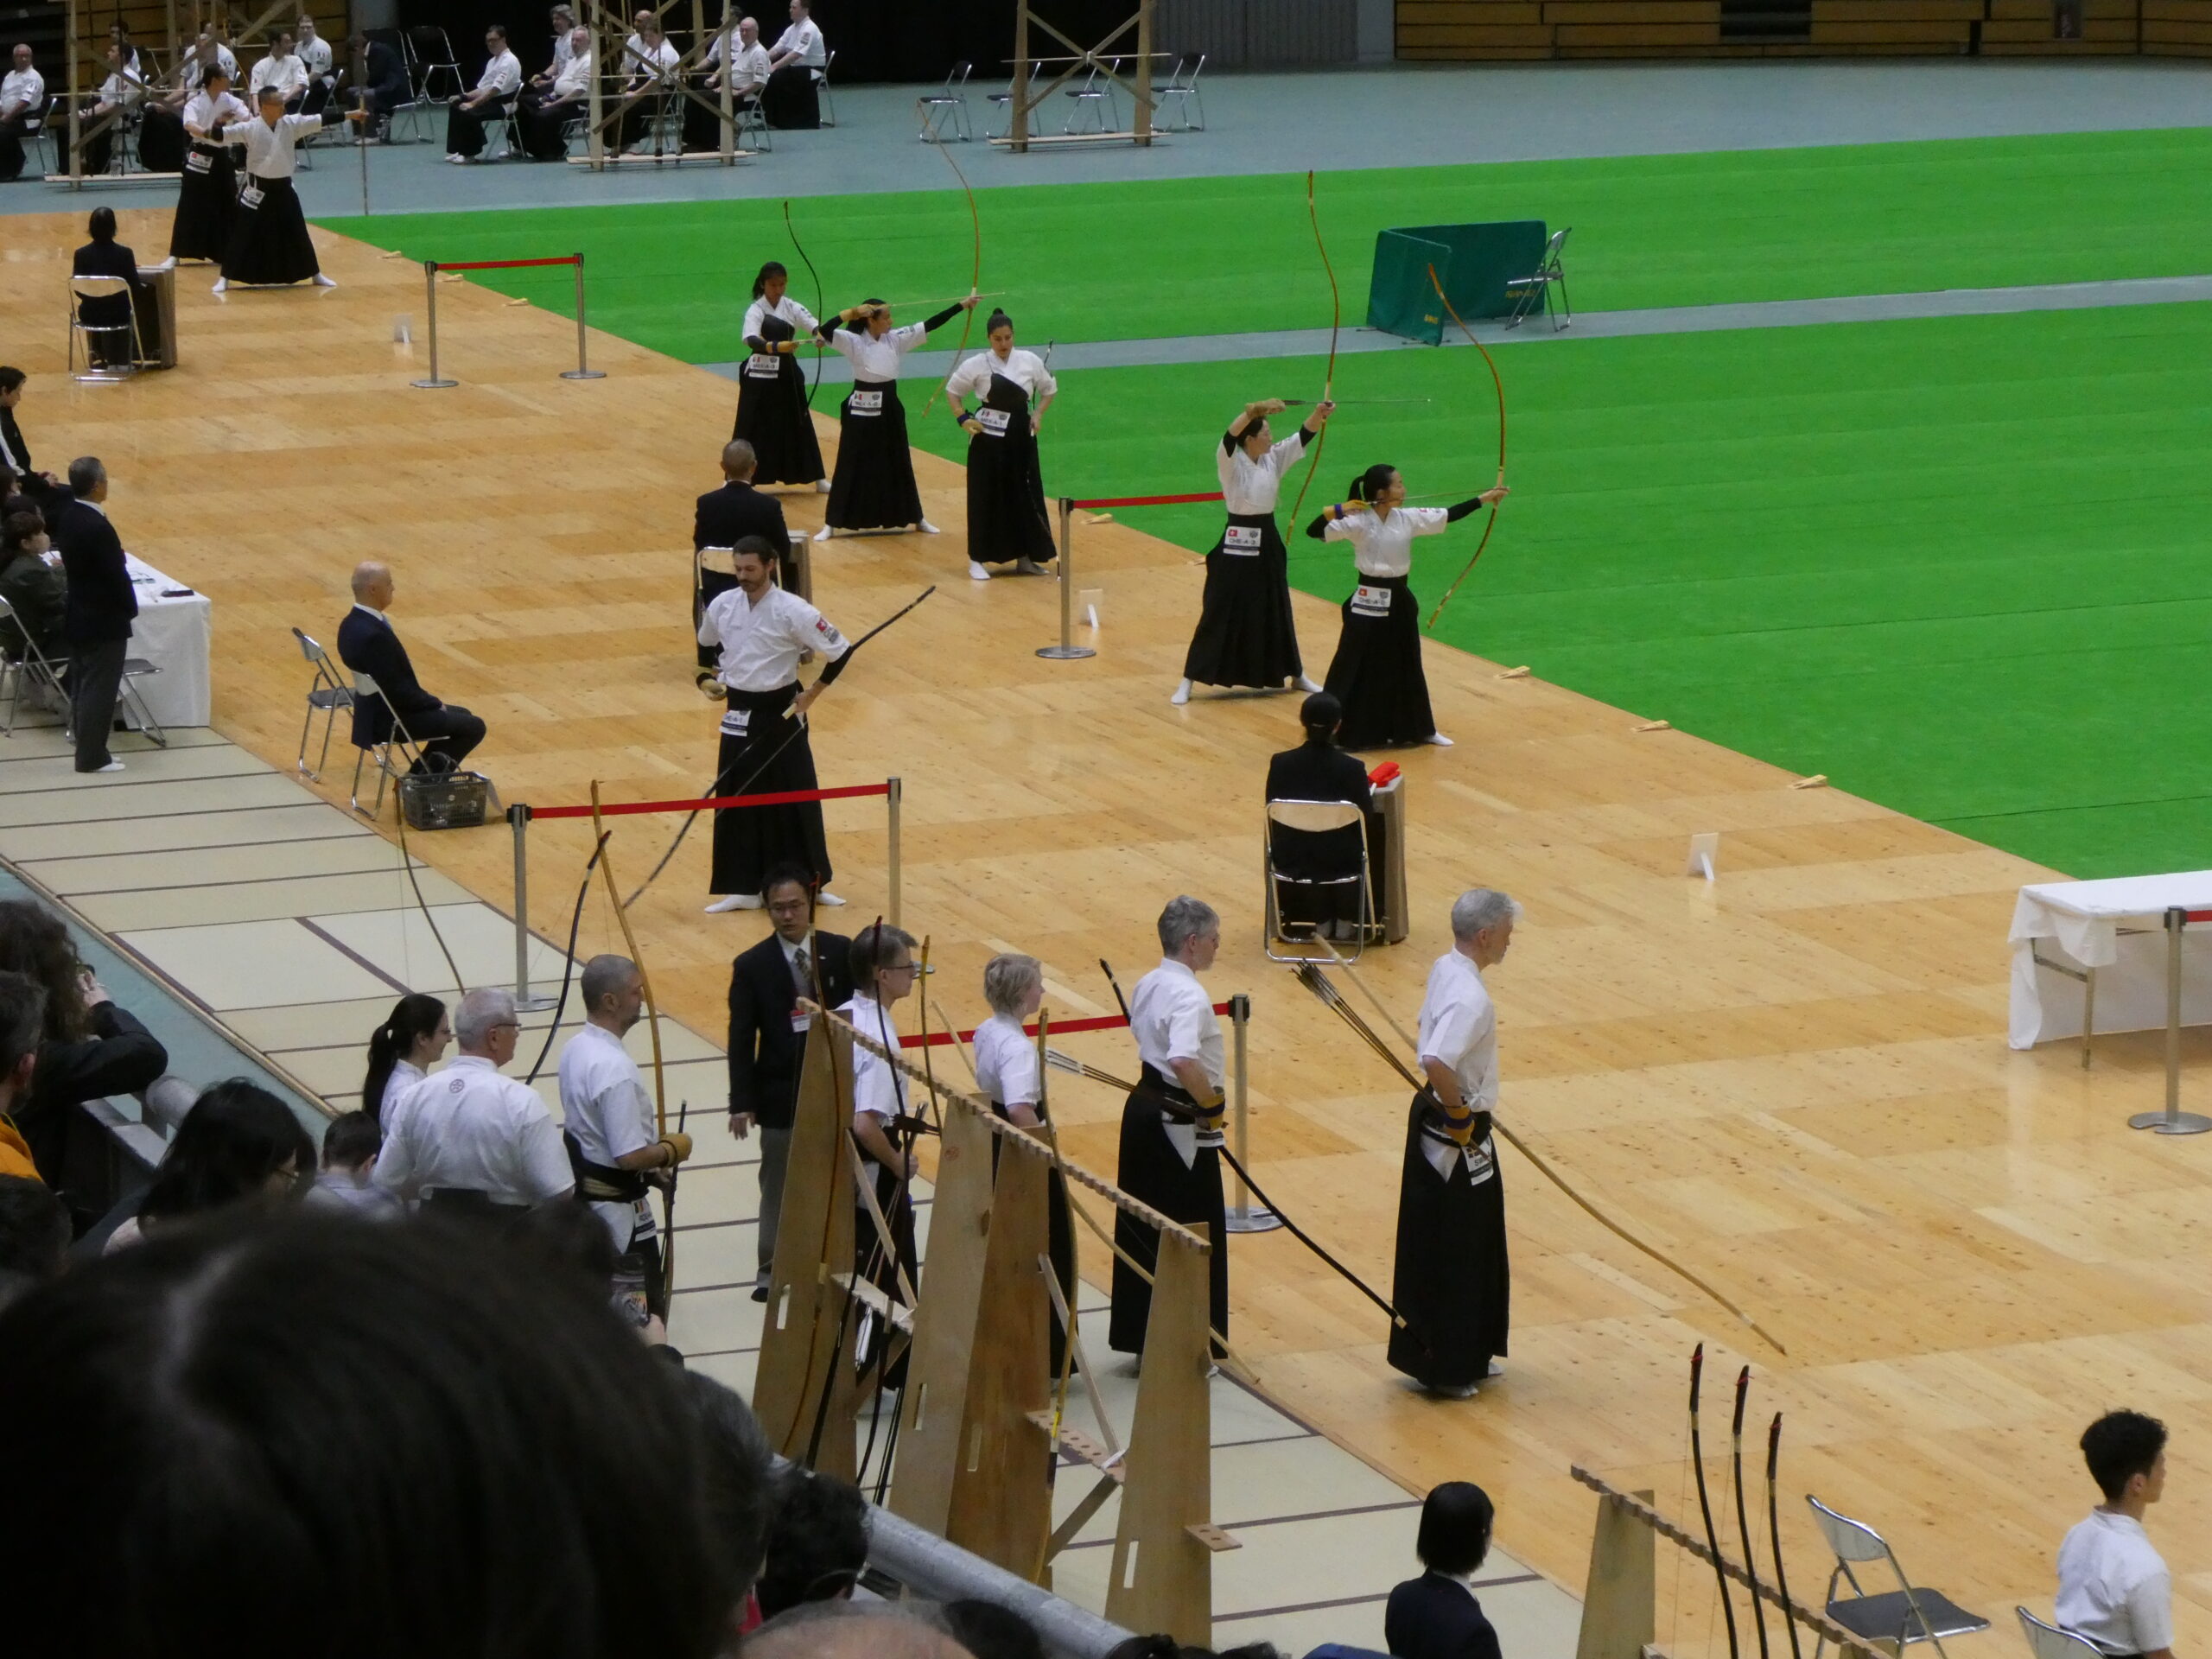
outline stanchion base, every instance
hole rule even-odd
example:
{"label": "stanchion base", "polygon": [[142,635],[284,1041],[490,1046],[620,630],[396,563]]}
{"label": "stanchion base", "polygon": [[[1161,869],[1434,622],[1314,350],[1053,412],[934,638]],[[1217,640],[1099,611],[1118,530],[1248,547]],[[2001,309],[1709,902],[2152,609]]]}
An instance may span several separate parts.
{"label": "stanchion base", "polygon": [[448,378],[432,378],[416,380],[410,383],[412,386],[421,389],[445,389],[457,386],[457,381]]}
{"label": "stanchion base", "polygon": [[515,998],[515,1006],[518,1012],[534,1012],[547,1011],[557,1006],[558,1000],[556,996],[534,993],[529,995]]}
{"label": "stanchion base", "polygon": [[1092,658],[1097,654],[1095,649],[1071,645],[1050,646],[1038,649],[1035,654],[1043,658],[1059,660],[1069,660]]}
{"label": "stanchion base", "polygon": [[568,371],[561,372],[560,378],[571,380],[590,379],[606,378],[605,372],[580,369],[576,371]]}
{"label": "stanchion base", "polygon": [[1281,1229],[1284,1224],[1282,1219],[1263,1206],[1255,1205],[1245,1211],[1230,1209],[1225,1216],[1225,1230],[1231,1233],[1258,1233]]}
{"label": "stanchion base", "polygon": [[2212,1117],[2190,1112],[2178,1112],[2170,1116],[2166,1112],[2135,1114],[2128,1119],[2128,1126],[2134,1129],[2148,1129],[2157,1133],[2169,1135],[2191,1135],[2212,1131]]}

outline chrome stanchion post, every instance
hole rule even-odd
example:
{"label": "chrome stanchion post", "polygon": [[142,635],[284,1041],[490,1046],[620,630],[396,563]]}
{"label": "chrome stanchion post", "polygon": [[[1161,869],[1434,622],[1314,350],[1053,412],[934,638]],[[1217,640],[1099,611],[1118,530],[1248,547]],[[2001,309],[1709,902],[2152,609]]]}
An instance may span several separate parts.
{"label": "chrome stanchion post", "polygon": [[515,925],[515,975],[514,1000],[518,1011],[540,1011],[556,1006],[555,997],[531,992],[529,961],[530,931],[528,923],[526,832],[532,812],[526,803],[515,803],[507,808],[506,816],[513,834],[513,902]]}
{"label": "chrome stanchion post", "polygon": [[1038,649],[1036,655],[1049,659],[1077,659],[1090,658],[1096,654],[1093,648],[1075,645],[1071,640],[1072,623],[1073,588],[1071,573],[1072,514],[1075,504],[1071,498],[1059,498],[1060,542],[1058,575],[1060,594],[1060,637],[1058,645]]}
{"label": "chrome stanchion post", "polygon": [[[1232,1099],[1236,1162],[1249,1168],[1248,1103],[1249,995],[1239,993],[1230,998],[1233,1042]],[[1236,1202],[1226,1211],[1225,1230],[1233,1233],[1255,1233],[1281,1228],[1281,1219],[1264,1206],[1255,1205],[1241,1173],[1236,1176]]]}
{"label": "chrome stanchion post", "polygon": [[438,372],[438,338],[435,301],[436,262],[426,260],[423,264],[426,283],[426,306],[429,359],[429,378],[412,381],[412,386],[423,389],[443,389],[454,387],[457,383],[452,379],[441,378]]}
{"label": "chrome stanchion post", "polygon": [[605,378],[604,372],[589,370],[587,361],[587,334],[583,267],[583,255],[580,252],[575,256],[575,316],[577,334],[578,365],[575,370],[562,372],[561,378],[575,380]]}
{"label": "chrome stanchion post", "polygon": [[887,860],[888,888],[887,901],[888,919],[893,926],[899,925],[901,904],[900,833],[901,823],[902,780],[899,776],[887,779]]}
{"label": "chrome stanchion post", "polygon": [[2129,1127],[2165,1135],[2190,1135],[2212,1130],[2212,1117],[2180,1110],[2180,1038],[2182,1018],[2183,938],[2188,918],[2187,910],[2176,906],[2164,911],[2164,925],[2167,936],[2167,1016],[2165,1049],[2166,1104],[2163,1112],[2136,1114],[2128,1119]]}

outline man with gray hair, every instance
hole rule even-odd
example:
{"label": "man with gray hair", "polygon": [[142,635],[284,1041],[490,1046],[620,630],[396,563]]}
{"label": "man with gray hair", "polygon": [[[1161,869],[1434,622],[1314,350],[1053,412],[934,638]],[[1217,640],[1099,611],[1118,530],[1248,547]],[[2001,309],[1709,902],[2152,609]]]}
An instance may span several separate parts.
{"label": "man with gray hair", "polygon": [[574,1182],[557,1125],[532,1088],[499,1071],[514,1058],[520,1027],[511,991],[496,988],[468,991],[452,1018],[459,1053],[448,1065],[410,1088],[396,1106],[397,1128],[389,1131],[374,1173],[375,1183],[401,1198],[471,1209],[514,1212],[572,1197]]}
{"label": "man with gray hair", "polygon": [[1451,908],[1453,947],[1433,964],[1419,1018],[1417,1051],[1427,1084],[1412,1100],[1402,1174],[1392,1300],[1408,1323],[1389,1336],[1388,1363],[1440,1396],[1468,1398],[1485,1377],[1503,1374],[1496,1360],[1508,1351],[1510,1271],[1503,1202],[1489,1116],[1498,1096],[1495,1010],[1482,974],[1505,957],[1521,907],[1503,892],[1480,887],[1463,893]]}
{"label": "man with gray hair", "polygon": [[[1173,1220],[1205,1228],[1212,1248],[1209,1256],[1211,1328],[1226,1338],[1229,1317],[1224,1198],[1219,1158],[1225,1076],[1224,1045],[1219,1022],[1198,974],[1211,967],[1220,946],[1220,918],[1212,908],[1193,897],[1180,896],[1168,902],[1157,921],[1163,960],[1134,988],[1127,1011],[1142,1065],[1140,1079],[1127,1098],[1120,1133],[1117,1183],[1126,1192]],[[1157,1262],[1158,1231],[1123,1211],[1116,1216],[1117,1253],[1113,1272],[1109,1345],[1118,1352],[1141,1353],[1149,1315],[1152,1287],[1130,1266],[1131,1258],[1148,1273]]]}
{"label": "man with gray hair", "polygon": [[640,1018],[645,1006],[643,975],[631,958],[612,954],[594,957],[582,969],[580,987],[587,1022],[564,1048],[557,1073],[565,1122],[563,1138],[579,1195],[607,1227],[617,1252],[627,1257],[645,1281],[649,1310],[665,1319],[668,1297],[663,1256],[649,1196],[650,1187],[667,1185],[670,1171],[691,1154],[691,1138],[679,1131],[660,1134],[655,1105],[622,1039]]}
{"label": "man with gray hair", "polygon": [[113,772],[124,768],[107,750],[138,607],[124,548],[107,514],[109,476],[99,458],[82,455],[71,462],[67,474],[72,501],[53,521],[53,540],[68,583],[63,631],[70,660],[67,675],[77,772]]}

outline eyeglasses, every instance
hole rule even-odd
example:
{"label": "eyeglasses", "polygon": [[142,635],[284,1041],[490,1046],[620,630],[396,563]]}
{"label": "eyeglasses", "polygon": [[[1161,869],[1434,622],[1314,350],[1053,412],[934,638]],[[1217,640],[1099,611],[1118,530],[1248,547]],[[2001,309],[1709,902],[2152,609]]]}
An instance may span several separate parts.
{"label": "eyeglasses", "polygon": [[902,963],[887,964],[878,971],[884,973],[912,973],[917,971],[918,964],[912,960]]}

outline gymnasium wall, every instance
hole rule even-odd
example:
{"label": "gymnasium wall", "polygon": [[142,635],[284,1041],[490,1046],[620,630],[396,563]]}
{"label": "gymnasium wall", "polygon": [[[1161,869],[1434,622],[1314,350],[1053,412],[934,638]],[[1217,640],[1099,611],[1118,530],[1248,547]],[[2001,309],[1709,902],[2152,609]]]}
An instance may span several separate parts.
{"label": "gymnasium wall", "polygon": [[2212,55],[2212,0],[1396,0],[1396,54],[1399,60],[1438,60],[1850,56],[2011,56]]}

